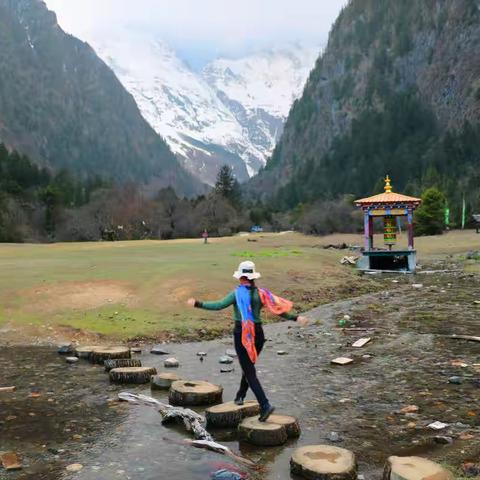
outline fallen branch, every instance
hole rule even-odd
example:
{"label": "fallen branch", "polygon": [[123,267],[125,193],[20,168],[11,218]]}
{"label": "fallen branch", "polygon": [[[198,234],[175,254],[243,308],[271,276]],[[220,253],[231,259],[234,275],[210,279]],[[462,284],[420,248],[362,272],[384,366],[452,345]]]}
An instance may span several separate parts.
{"label": "fallen branch", "polygon": [[480,342],[480,337],[478,336],[460,335],[454,335],[456,334],[452,335],[451,334],[450,338],[455,339],[457,339],[469,341]]}
{"label": "fallen branch", "polygon": [[188,432],[192,432],[195,440],[186,439],[182,440],[181,444],[189,445],[197,448],[201,448],[216,452],[227,456],[242,464],[251,468],[255,468],[255,463],[234,453],[227,447],[214,441],[213,437],[209,433],[204,426],[206,422],[205,418],[189,408],[176,407],[160,402],[154,398],[139,394],[133,394],[126,392],[120,392],[118,395],[119,399],[134,404],[143,404],[149,406],[156,407],[162,417],[162,424],[174,422],[183,424]]}

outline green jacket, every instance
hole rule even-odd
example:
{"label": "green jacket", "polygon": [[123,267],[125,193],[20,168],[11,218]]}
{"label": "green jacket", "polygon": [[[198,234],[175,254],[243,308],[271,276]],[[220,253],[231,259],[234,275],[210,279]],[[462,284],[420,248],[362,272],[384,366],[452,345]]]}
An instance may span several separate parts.
{"label": "green jacket", "polygon": [[[233,291],[224,298],[217,301],[203,302],[197,301],[195,305],[197,308],[201,308],[206,310],[217,311],[233,306],[234,316],[234,320],[239,322],[242,320],[240,311],[239,310],[236,301],[235,291]],[[263,307],[257,287],[251,290],[251,304],[255,323],[261,323],[261,311]],[[295,314],[290,312],[279,315],[284,319],[296,321],[298,316]]]}

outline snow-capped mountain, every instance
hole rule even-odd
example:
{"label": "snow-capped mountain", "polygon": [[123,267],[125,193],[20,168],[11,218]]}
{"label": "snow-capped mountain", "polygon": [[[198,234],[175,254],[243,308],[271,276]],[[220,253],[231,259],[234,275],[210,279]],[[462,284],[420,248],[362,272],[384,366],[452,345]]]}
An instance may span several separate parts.
{"label": "snow-capped mountain", "polygon": [[239,60],[217,59],[205,67],[202,72],[196,72],[178,57],[175,52],[164,43],[150,36],[109,32],[109,34],[92,36],[89,40],[97,52],[109,65],[126,88],[134,97],[143,116],[167,142],[172,150],[190,171],[209,184],[213,184],[220,165],[229,164],[240,181],[245,180],[255,174],[271,153],[282,129],[283,123],[295,98],[300,95],[309,72],[318,56],[318,50],[293,47],[287,50],[263,52]]}

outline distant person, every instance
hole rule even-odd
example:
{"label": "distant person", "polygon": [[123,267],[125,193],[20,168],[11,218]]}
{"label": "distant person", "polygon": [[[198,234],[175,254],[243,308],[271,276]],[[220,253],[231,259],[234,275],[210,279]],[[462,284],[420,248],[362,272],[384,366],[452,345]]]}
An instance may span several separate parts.
{"label": "distant person", "polygon": [[202,234],[202,238],[204,239],[204,244],[207,244],[208,242],[208,236],[209,236],[207,231],[206,228]]}
{"label": "distant person", "polygon": [[267,290],[256,286],[255,280],[261,277],[260,273],[256,271],[254,262],[249,261],[241,262],[233,277],[239,280],[240,285],[222,300],[211,302],[201,302],[191,297],[187,302],[190,306],[207,310],[222,310],[233,305],[235,325],[233,333],[236,353],[243,373],[239,389],[233,402],[238,405],[243,405],[249,387],[251,388],[260,406],[260,421],[265,422],[275,409],[270,403],[257,376],[255,365],[257,359],[263,348],[265,341],[261,318],[261,310],[264,306],[271,312],[288,320],[296,321],[299,325],[304,326],[308,324],[308,319],[303,316],[298,316],[290,312],[293,306],[292,302],[276,296]]}

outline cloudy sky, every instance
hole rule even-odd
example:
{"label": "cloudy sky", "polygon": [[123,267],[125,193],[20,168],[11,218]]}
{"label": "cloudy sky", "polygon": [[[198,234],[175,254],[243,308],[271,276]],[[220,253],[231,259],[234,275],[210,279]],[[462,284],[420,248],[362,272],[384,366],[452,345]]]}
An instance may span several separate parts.
{"label": "cloudy sky", "polygon": [[67,31],[87,41],[94,32],[108,34],[108,29],[127,28],[138,31],[153,33],[168,43],[187,60],[193,63],[200,63],[218,55],[236,56],[254,50],[275,46],[281,47],[287,44],[296,42],[307,45],[319,45],[324,44],[332,23],[347,0],[46,0],[48,7],[57,13],[60,25]]}

